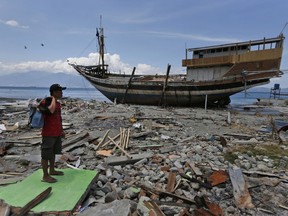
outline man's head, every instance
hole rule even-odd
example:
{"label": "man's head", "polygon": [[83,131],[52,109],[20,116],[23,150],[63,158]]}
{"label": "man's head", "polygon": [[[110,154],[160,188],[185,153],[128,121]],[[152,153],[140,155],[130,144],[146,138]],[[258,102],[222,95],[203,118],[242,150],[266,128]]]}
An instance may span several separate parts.
{"label": "man's head", "polygon": [[62,90],[65,90],[66,88],[67,87],[63,87],[59,84],[54,84],[50,86],[50,95],[56,97],[56,99],[58,99],[62,98]]}

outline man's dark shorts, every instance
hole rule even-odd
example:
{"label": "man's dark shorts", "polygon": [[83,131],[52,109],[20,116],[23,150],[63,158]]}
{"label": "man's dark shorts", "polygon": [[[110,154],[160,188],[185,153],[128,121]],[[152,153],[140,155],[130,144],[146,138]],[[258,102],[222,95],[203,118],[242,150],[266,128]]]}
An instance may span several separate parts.
{"label": "man's dark shorts", "polygon": [[46,160],[50,160],[54,158],[55,158],[55,154],[61,154],[62,150],[62,145],[61,136],[56,137],[46,136],[44,137],[42,137],[41,154],[42,159]]}

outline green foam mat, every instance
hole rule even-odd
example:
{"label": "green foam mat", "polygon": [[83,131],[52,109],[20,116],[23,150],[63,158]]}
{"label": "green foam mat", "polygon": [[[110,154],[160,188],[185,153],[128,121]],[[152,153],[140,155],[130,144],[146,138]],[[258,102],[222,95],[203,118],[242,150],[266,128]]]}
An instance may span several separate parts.
{"label": "green foam mat", "polygon": [[47,183],[41,181],[43,174],[41,169],[39,169],[23,180],[15,184],[0,188],[0,199],[4,200],[8,204],[15,207],[23,207],[42,192],[49,187],[52,187],[52,191],[46,199],[32,209],[32,211],[36,213],[45,212],[53,212],[72,211],[83,196],[86,192],[93,179],[97,176],[97,171],[74,169],[62,169],[65,175],[61,176],[52,176],[59,180],[55,183]]}

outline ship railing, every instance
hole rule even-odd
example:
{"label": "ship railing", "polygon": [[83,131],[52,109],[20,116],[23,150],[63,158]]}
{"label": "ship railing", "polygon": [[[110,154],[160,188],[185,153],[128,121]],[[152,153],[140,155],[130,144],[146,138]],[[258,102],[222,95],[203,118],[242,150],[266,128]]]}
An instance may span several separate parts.
{"label": "ship railing", "polygon": [[260,61],[270,59],[278,59],[282,57],[282,53],[283,49],[282,47],[279,48],[262,50],[252,51],[247,52],[243,54],[233,55],[222,56],[212,57],[193,59],[183,59],[182,62],[182,66],[185,67],[202,67],[206,66],[227,65],[232,65],[236,63],[239,63],[253,61]]}

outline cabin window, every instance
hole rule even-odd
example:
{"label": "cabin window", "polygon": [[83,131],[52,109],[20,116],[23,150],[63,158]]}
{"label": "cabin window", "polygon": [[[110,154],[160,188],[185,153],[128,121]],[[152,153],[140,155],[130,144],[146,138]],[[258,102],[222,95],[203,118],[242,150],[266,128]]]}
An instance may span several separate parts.
{"label": "cabin window", "polygon": [[222,52],[222,49],[221,48],[217,48],[216,51],[217,52]]}
{"label": "cabin window", "polygon": [[228,47],[224,47],[226,48],[223,48],[223,52],[227,52],[228,51]]}
{"label": "cabin window", "polygon": [[202,52],[201,50],[199,53],[199,58],[203,58],[204,54],[203,50]]}
{"label": "cabin window", "polygon": [[246,50],[247,48],[247,46],[241,46],[241,50]]}

